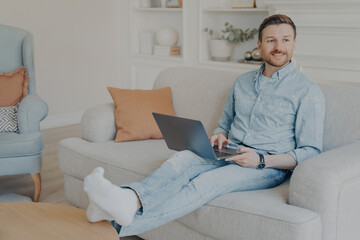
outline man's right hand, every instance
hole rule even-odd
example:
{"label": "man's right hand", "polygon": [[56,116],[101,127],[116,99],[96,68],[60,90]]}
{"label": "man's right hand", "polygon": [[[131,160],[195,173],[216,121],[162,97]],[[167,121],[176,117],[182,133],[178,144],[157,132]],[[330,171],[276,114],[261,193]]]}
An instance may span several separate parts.
{"label": "man's right hand", "polygon": [[211,139],[209,139],[212,146],[217,145],[218,145],[219,150],[220,149],[222,149],[222,146],[225,146],[229,144],[231,142],[227,139],[227,135],[223,133],[218,133],[214,134],[214,135],[209,138]]}

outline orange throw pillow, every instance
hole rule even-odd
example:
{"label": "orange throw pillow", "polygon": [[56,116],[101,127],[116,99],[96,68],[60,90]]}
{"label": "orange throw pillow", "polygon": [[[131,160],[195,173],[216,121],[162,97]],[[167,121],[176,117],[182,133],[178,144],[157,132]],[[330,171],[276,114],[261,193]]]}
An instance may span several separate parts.
{"label": "orange throw pillow", "polygon": [[25,67],[21,67],[9,73],[0,73],[0,107],[5,107],[14,106],[22,100],[27,94],[27,90],[29,81],[28,72]]}
{"label": "orange throw pillow", "polygon": [[161,133],[153,117],[152,112],[170,115],[174,115],[174,111],[172,101],[171,91],[170,87],[154,90],[137,90],[121,89],[110,87],[107,88],[111,95],[115,105],[114,113],[117,130],[115,142],[120,142],[149,139],[159,139],[163,138]]}

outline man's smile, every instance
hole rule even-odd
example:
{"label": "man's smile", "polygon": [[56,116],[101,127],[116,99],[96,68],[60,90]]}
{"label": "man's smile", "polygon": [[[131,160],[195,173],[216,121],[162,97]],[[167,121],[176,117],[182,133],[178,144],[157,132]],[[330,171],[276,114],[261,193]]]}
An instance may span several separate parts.
{"label": "man's smile", "polygon": [[280,57],[286,56],[286,54],[281,52],[272,52],[271,55],[277,58],[282,58]]}

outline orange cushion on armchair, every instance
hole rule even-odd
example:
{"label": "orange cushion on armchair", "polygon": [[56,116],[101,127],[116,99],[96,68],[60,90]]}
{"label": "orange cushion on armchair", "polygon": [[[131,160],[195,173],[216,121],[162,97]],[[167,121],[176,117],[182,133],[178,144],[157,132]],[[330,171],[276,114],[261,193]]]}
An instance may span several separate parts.
{"label": "orange cushion on armchair", "polygon": [[5,107],[14,106],[20,102],[27,94],[27,90],[29,81],[28,72],[25,67],[21,67],[9,73],[0,73],[0,107]]}
{"label": "orange cushion on armchair", "polygon": [[174,111],[172,101],[171,91],[170,87],[154,90],[133,90],[108,87],[108,89],[113,99],[115,106],[115,112],[114,112],[117,131],[115,141],[119,142],[149,139],[158,139],[163,138],[159,129],[153,117],[152,112],[161,113],[163,114],[174,115]]}

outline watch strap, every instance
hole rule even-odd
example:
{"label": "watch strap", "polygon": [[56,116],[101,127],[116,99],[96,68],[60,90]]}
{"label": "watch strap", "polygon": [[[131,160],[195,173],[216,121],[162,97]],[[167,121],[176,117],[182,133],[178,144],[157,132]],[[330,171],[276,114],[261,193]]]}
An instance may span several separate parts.
{"label": "watch strap", "polygon": [[263,154],[259,154],[260,162],[260,163],[264,164],[265,162],[264,155]]}
{"label": "watch strap", "polygon": [[259,165],[258,163],[257,169],[261,169],[265,168],[266,164],[265,163],[264,155],[262,154],[258,154],[259,156]]}

